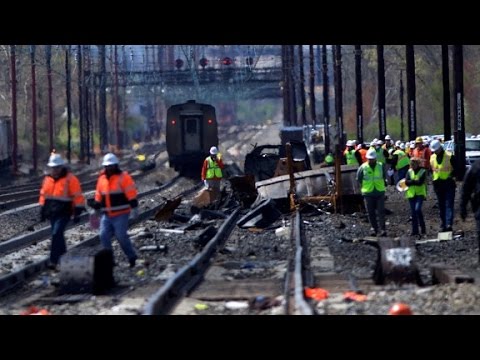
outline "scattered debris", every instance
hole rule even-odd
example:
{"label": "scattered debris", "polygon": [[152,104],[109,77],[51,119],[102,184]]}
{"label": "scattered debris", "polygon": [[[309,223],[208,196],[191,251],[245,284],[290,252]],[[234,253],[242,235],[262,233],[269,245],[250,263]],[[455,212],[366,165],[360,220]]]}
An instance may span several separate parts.
{"label": "scattered debris", "polygon": [[228,301],[230,302],[225,303],[225,308],[231,310],[236,310],[247,309],[249,306],[248,302],[232,301]]}
{"label": "scattered debris", "polygon": [[181,196],[178,197],[172,200],[167,199],[166,202],[163,207],[156,212],[155,216],[155,220],[158,221],[167,221],[171,219],[173,215],[175,209],[180,205],[182,198]]}
{"label": "scattered debris", "polygon": [[389,315],[413,315],[413,313],[408,305],[403,303],[395,303],[389,310]]}
{"label": "scattered debris", "polygon": [[306,289],[305,287],[305,296],[308,298],[315,299],[313,300],[319,301],[327,299],[329,297],[329,293],[327,290],[320,288],[311,288],[307,287]]}
{"label": "scattered debris", "polygon": [[281,212],[277,209],[273,200],[271,199],[266,199],[261,201],[258,206],[244,216],[237,222],[237,226],[242,228],[255,227],[264,228],[266,227],[275,221],[281,216]]}

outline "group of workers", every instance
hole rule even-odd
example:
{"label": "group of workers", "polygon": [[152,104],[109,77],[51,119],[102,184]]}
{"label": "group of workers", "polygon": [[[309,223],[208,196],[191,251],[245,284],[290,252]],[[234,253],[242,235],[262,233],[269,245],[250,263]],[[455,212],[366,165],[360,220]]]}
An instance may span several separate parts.
{"label": "group of workers", "polygon": [[[100,242],[103,247],[111,250],[112,246],[111,240],[114,234],[128,259],[130,267],[134,267],[138,258],[127,232],[129,216],[133,218],[138,217],[138,210],[137,189],[134,181],[127,171],[122,171],[119,166],[119,161],[116,155],[108,152],[103,158],[102,165],[103,169],[98,177],[94,199],[89,204],[97,213],[101,213],[100,228]],[[64,234],[66,228],[71,218],[75,224],[80,221],[80,215],[86,208],[85,200],[79,179],[73,174],[60,154],[52,153],[47,164],[50,171],[44,178],[41,188],[39,201],[40,207],[40,221],[50,220],[52,237],[48,267],[57,270],[60,258],[66,251],[66,244]]]}
{"label": "group of workers", "polygon": [[[348,141],[344,153],[345,163],[352,165],[358,164],[357,179],[360,184],[371,227],[370,232],[372,236],[386,236],[385,219],[385,190],[390,181],[390,177],[395,177],[393,184],[403,181],[405,194],[410,206],[411,216],[412,236],[420,236],[426,234],[425,220],[422,211],[422,205],[427,196],[427,180],[431,178],[434,191],[436,195],[440,218],[440,232],[453,231],[455,190],[459,172],[455,156],[450,152],[445,150],[439,138],[426,145],[421,137],[416,138],[415,143],[408,143],[409,151],[405,150],[406,144],[399,142],[394,144],[388,134],[385,138],[385,144],[380,140],[375,139],[367,151],[361,151],[365,147],[359,146],[355,149],[355,141]],[[467,213],[467,204],[471,202],[477,224],[478,241],[480,245],[480,162],[476,162],[465,174],[461,195],[460,212],[461,218],[465,220]]]}
{"label": "group of workers", "polygon": [[[120,169],[118,157],[112,153],[108,153],[103,158],[102,165],[103,169],[98,177],[94,199],[88,204],[97,214],[101,214],[100,227],[100,244],[107,249],[112,249],[111,240],[114,234],[129,262],[130,267],[134,267],[138,257],[127,232],[129,218],[138,218],[138,205],[136,185],[129,173]],[[64,233],[71,218],[74,223],[79,223],[82,212],[86,210],[85,200],[79,179],[73,174],[60,154],[52,153],[47,164],[50,171],[45,177],[41,186],[39,202],[40,206],[40,221],[50,220],[52,239],[48,267],[57,270],[60,258],[67,251]],[[207,190],[220,191],[220,182],[223,176],[222,171],[224,165],[217,147],[213,146],[209,149],[210,154],[204,161],[201,176]]]}

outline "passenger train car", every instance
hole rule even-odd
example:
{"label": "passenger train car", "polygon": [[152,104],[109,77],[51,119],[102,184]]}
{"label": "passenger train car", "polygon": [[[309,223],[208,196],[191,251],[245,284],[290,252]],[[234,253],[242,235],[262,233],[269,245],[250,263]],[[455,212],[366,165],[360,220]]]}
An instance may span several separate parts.
{"label": "passenger train car", "polygon": [[218,146],[218,132],[216,114],[215,108],[211,105],[198,103],[194,100],[190,100],[185,103],[173,105],[167,109],[166,140],[170,166],[183,175],[196,177],[200,176],[201,168],[205,157],[209,155],[209,149],[213,146]]}
{"label": "passenger train car", "polygon": [[11,126],[11,122],[10,117],[6,116],[0,116],[0,169],[11,164],[12,156],[12,143]]}

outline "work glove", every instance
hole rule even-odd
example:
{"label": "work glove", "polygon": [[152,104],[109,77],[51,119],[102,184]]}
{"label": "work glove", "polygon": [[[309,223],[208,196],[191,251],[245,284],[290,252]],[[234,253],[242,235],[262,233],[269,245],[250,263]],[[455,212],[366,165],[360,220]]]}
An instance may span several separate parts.
{"label": "work glove", "polygon": [[221,153],[217,153],[216,158],[219,160],[223,159],[222,158],[222,154]]}
{"label": "work glove", "polygon": [[40,222],[44,222],[46,219],[45,209],[44,206],[40,206]]}
{"label": "work glove", "polygon": [[139,211],[138,206],[137,208],[133,208],[131,212],[131,219],[133,220],[137,219],[139,215]]}
{"label": "work glove", "polygon": [[80,221],[80,216],[85,209],[86,208],[80,207],[75,207],[74,211],[74,215],[73,220],[74,224],[78,224]]}
{"label": "work glove", "polygon": [[87,201],[87,205],[92,208],[96,210],[100,210],[101,208],[101,203],[96,201],[93,199],[88,199]]}

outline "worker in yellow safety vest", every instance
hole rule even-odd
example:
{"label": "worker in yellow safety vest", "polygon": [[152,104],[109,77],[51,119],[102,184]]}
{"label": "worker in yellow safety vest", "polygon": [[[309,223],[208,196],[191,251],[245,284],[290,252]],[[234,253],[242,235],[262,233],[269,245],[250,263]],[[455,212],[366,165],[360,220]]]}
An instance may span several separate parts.
{"label": "worker in yellow safety vest", "polygon": [[421,161],[422,159],[416,157],[410,158],[410,165],[411,167],[408,171],[405,178],[405,183],[408,187],[406,191],[406,198],[408,199],[411,211],[412,223],[412,229],[411,236],[419,236],[419,228],[420,226],[422,236],[426,234],[426,228],[422,210],[422,206],[423,202],[426,198],[427,193],[426,178],[426,172],[425,168],[420,167]]}
{"label": "worker in yellow safety vest", "polygon": [[386,170],[385,165],[382,163],[377,161],[377,153],[374,148],[370,148],[366,155],[368,162],[363,163],[359,168],[357,172],[357,180],[361,186],[361,191],[364,198],[370,224],[371,224],[370,235],[376,237],[380,230],[380,236],[386,236],[385,223],[385,200]]}
{"label": "worker in yellow safety vest", "polygon": [[205,159],[202,167],[201,178],[204,182],[207,189],[215,190],[220,192],[220,184],[223,177],[222,169],[225,167],[222,160],[222,156],[215,145],[210,148],[210,155]]}

